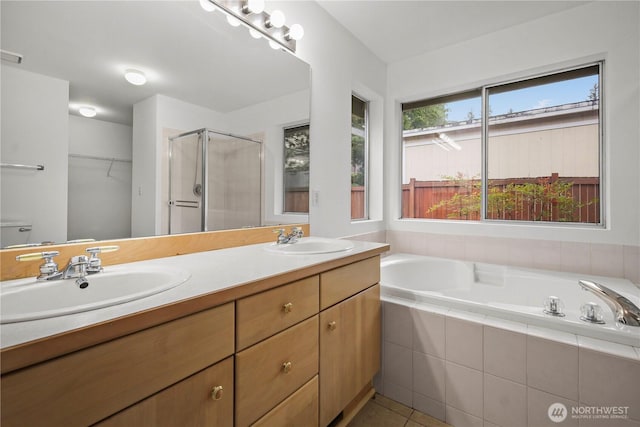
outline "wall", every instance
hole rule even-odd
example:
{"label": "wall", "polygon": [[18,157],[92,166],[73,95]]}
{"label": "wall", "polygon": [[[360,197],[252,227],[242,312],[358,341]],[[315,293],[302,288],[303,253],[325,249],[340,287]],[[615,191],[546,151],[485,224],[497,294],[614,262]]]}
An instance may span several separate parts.
{"label": "wall", "polygon": [[[541,241],[552,249],[543,256],[559,255],[561,243],[580,242],[580,249],[596,256],[603,253],[623,269],[622,258],[628,258],[630,263],[640,258],[640,209],[640,177],[638,167],[640,159],[638,117],[640,113],[639,78],[639,4],[635,2],[591,2],[559,13],[389,65],[386,125],[385,168],[386,174],[386,215],[389,231],[423,232],[430,236],[437,235],[448,239],[459,238],[459,248],[464,251],[465,239],[470,237],[480,241],[484,238],[520,239],[517,249],[523,258],[535,254],[524,245],[533,240]],[[607,195],[607,225],[605,229],[586,227],[559,227],[539,225],[492,224],[416,221],[401,221],[399,204],[401,171],[400,128],[400,103],[455,92],[526,75],[584,63],[605,58],[604,90],[605,134],[605,179]]]}
{"label": "wall", "polygon": [[0,216],[3,221],[16,220],[26,221],[33,226],[28,242],[57,241],[67,241],[67,204],[69,83],[65,81],[3,65],[1,72],[1,109],[2,113],[1,154],[2,162],[45,166],[44,171],[31,171],[2,168],[1,198],[1,209]]}
{"label": "wall", "polygon": [[[68,195],[68,239],[93,238],[98,240],[131,237],[131,175],[132,127],[69,114],[69,155],[80,155],[98,157],[102,159],[69,158]],[[117,161],[111,162],[110,159],[130,160],[127,162]]]}
{"label": "wall", "polygon": [[[311,65],[312,73],[311,85],[310,174],[311,197],[310,218],[312,235],[334,237],[378,232],[386,228],[382,216],[383,197],[382,180],[383,100],[386,90],[386,66],[314,1],[290,2],[269,2],[269,10],[280,8],[287,15],[287,22],[298,22],[305,28],[305,37],[297,44],[297,56]],[[371,101],[370,110],[371,129],[372,207],[372,221],[350,222],[350,187],[351,95],[353,91]]]}

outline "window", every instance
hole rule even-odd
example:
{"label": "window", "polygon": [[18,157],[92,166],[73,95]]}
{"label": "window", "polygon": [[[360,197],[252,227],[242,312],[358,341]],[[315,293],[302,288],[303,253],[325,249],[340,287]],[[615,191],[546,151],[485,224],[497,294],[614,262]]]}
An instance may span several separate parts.
{"label": "window", "polygon": [[305,125],[294,127],[284,129],[284,202],[283,213],[309,213],[309,124]]}
{"label": "window", "polygon": [[601,127],[600,96],[601,63],[589,66],[509,83],[487,86],[471,92],[403,105],[403,185],[402,208],[403,218],[417,218],[582,223],[601,224]]}
{"label": "window", "polygon": [[351,220],[357,220],[368,219],[368,110],[368,103],[353,94],[352,99],[351,155]]}

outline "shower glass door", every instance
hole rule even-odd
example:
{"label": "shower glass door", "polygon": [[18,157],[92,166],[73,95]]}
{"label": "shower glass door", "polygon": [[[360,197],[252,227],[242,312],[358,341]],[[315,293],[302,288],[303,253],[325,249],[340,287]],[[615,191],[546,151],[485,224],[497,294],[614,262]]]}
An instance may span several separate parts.
{"label": "shower glass door", "polygon": [[203,132],[193,132],[170,138],[169,150],[169,234],[177,234],[203,231],[203,199],[202,195],[203,189],[202,181],[203,171]]}

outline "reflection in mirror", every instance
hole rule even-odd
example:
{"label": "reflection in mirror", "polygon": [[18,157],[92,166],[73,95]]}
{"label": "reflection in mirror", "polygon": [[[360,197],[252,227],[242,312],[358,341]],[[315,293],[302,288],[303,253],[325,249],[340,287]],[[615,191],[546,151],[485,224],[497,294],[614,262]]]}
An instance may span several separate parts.
{"label": "reflection in mirror", "polygon": [[[266,41],[253,39],[244,27],[230,27],[221,12],[206,13],[196,1],[115,2],[111,1],[1,1],[1,50],[21,54],[22,63],[2,59],[2,144],[0,157],[3,164],[44,165],[44,170],[2,167],[1,209],[2,233],[0,245],[91,238],[99,240],[166,234],[169,230],[169,137],[203,128],[261,141],[261,167],[233,168],[237,176],[227,178],[238,183],[259,175],[261,190],[252,201],[260,204],[261,214],[241,224],[229,222],[229,227],[254,226],[286,222],[283,212],[283,129],[309,121],[310,66],[287,52],[270,49]],[[142,85],[131,85],[123,76],[128,69],[140,70],[148,80]],[[215,203],[236,203],[221,195],[210,194]],[[81,115],[80,107],[92,107],[96,115],[90,118]]]}

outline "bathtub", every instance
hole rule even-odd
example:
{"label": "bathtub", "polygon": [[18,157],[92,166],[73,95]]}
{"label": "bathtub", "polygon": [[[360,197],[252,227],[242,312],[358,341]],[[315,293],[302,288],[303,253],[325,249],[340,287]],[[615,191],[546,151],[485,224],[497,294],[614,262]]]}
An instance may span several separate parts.
{"label": "bathtub", "polygon": [[[640,307],[640,290],[633,283],[624,279],[495,265],[408,254],[393,254],[383,258],[381,262],[381,294],[383,299],[387,297],[470,312],[539,327],[547,328],[621,344],[640,347],[640,327],[622,325],[614,320],[614,315],[606,303],[592,293],[582,290],[578,283],[580,279],[592,280],[613,289]],[[596,302],[602,309],[604,324],[588,323],[580,319],[582,304]],[[558,297],[564,304],[564,318],[544,313],[544,301],[551,296]]]}

